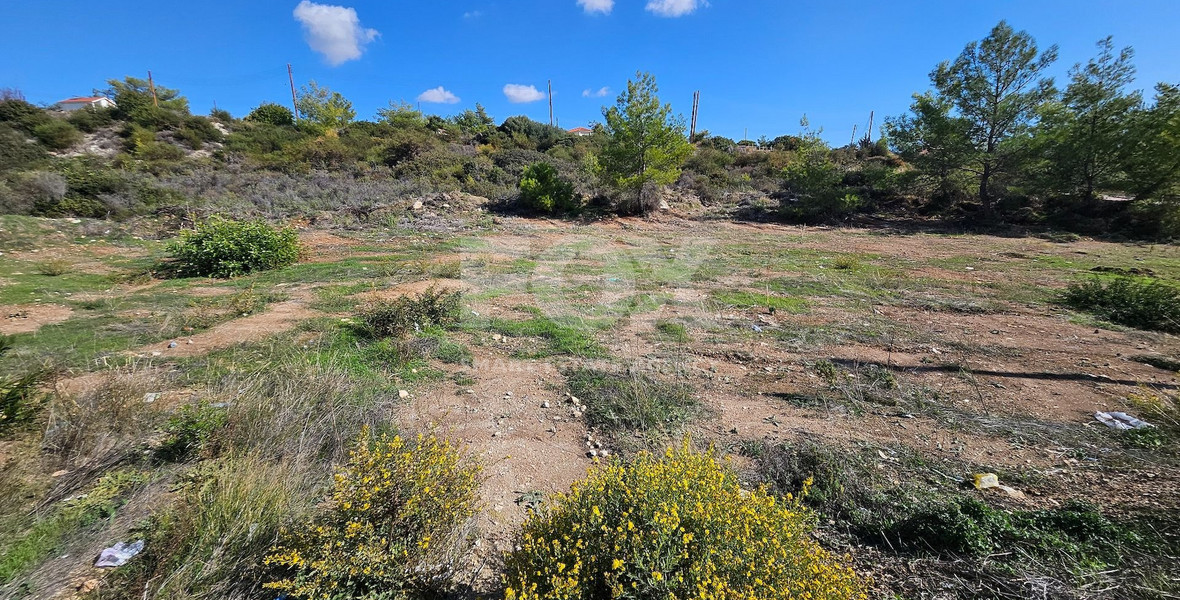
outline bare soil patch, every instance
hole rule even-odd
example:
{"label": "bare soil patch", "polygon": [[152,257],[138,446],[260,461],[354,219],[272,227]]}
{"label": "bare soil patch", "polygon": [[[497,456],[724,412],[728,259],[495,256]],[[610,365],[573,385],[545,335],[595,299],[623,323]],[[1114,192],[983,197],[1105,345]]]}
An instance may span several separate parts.
{"label": "bare soil patch", "polygon": [[67,306],[52,304],[23,304],[21,305],[0,305],[0,334],[8,335],[34,332],[44,326],[65,321],[71,316],[73,309]]}

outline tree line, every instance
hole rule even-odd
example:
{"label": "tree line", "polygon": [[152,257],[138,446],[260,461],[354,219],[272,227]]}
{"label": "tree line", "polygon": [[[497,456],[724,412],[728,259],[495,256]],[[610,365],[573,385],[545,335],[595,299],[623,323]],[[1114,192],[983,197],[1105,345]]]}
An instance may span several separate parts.
{"label": "tree line", "polygon": [[[705,206],[750,216],[808,222],[836,222],[885,217],[992,226],[1010,224],[1068,229],[1089,233],[1164,238],[1180,235],[1180,87],[1161,82],[1149,98],[1135,89],[1134,51],[1102,39],[1092,60],[1075,65],[1061,88],[1047,73],[1057,59],[1057,47],[1040,48],[1032,36],[1001,21],[984,39],[969,43],[958,57],[938,64],[930,74],[930,89],[915,95],[908,113],[887,119],[882,138],[833,148],[803,118],[799,132],[754,142],[701,133],[688,140],[684,119],[660,100],[654,76],[638,72],[586,138],[519,115],[498,123],[479,105],[448,118],[425,114],[405,103],[391,103],[371,120],[360,120],[348,98],[313,81],[299,91],[295,111],[276,103],[262,103],[240,120],[219,109],[207,116],[191,115],[187,100],[175,90],[134,78],[110,81],[103,93],[117,101],[114,109],[77,111],[62,119],[10,93],[0,98],[0,211],[118,217],[105,199],[130,180],[133,205],[148,209],[185,189],[142,191],[185,172],[228,168],[295,174],[317,172],[367,181],[399,181],[414,190],[457,190],[546,212],[577,212],[590,205],[628,213],[653,211],[660,197],[693,198]],[[106,159],[68,156],[85,135],[112,132],[116,146]]]}

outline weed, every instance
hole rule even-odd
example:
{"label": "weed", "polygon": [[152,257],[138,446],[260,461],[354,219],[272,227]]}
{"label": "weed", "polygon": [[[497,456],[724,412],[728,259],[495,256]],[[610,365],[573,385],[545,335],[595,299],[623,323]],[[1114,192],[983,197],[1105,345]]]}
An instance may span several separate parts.
{"label": "weed", "polygon": [[1163,370],[1175,373],[1180,371],[1180,361],[1169,357],[1152,355],[1138,355],[1129,357],[1133,361],[1148,365]]}
{"label": "weed", "polygon": [[842,255],[833,260],[831,264],[834,269],[839,270],[848,271],[856,269],[861,265],[855,256],[846,255]]}
{"label": "weed", "polygon": [[583,368],[566,373],[570,392],[579,398],[587,405],[586,420],[590,426],[616,433],[627,431],[640,433],[650,431],[668,431],[673,430],[700,412],[701,406],[692,388],[684,384],[659,382],[643,374],[633,373],[615,373]]}
{"label": "weed", "polygon": [[588,333],[586,321],[579,319],[554,319],[539,314],[529,319],[521,321],[498,319],[490,320],[489,327],[505,335],[520,337],[539,337],[547,343],[547,347],[542,349],[525,350],[517,353],[520,357],[537,358],[555,355],[564,355],[593,358],[606,356],[606,350]]}
{"label": "weed", "polygon": [[809,304],[804,298],[786,297],[742,291],[721,291],[713,294],[714,300],[722,305],[748,309],[753,308],[764,307],[772,312],[780,310],[788,313],[799,314],[807,312]]}
{"label": "weed", "polygon": [[406,439],[384,435],[372,436],[365,430],[347,465],[337,471],[328,507],[306,525],[287,531],[265,562],[285,570],[288,576],[266,584],[267,588],[303,597],[427,598],[448,588],[460,561],[474,540],[467,533],[478,506],[479,467],[464,457],[454,445],[432,434]]}
{"label": "weed", "polygon": [[813,367],[818,375],[823,379],[830,384],[834,384],[836,382],[839,375],[839,370],[835,364],[828,360],[821,360],[815,363]]}
{"label": "weed", "polygon": [[84,494],[60,502],[46,515],[39,518],[18,536],[0,541],[0,584],[5,584],[44,559],[61,541],[70,532],[87,526],[99,520],[111,517],[122,504],[129,490],[144,481],[143,475],[130,471],[116,471],[103,476]]}
{"label": "weed", "polygon": [[202,463],[189,473],[179,488],[175,504],[154,514],[148,525],[146,550],[136,560],[113,574],[115,593],[123,592],[122,598],[200,598],[255,597],[262,594],[261,586],[269,571],[263,564],[264,558],[278,538],[281,528],[292,524],[309,512],[312,504],[308,492],[323,483],[322,469],[251,453]]}
{"label": "weed", "polygon": [[215,454],[215,449],[208,447],[216,432],[227,424],[227,414],[224,405],[214,405],[206,403],[184,405],[163,427],[166,438],[155,450],[156,459],[167,462],[180,462],[203,450]]}
{"label": "weed", "polygon": [[72,266],[70,262],[63,259],[51,259],[37,264],[36,269],[39,274],[51,277],[57,277],[70,272]]}
{"label": "weed", "polygon": [[41,406],[45,395],[39,390],[47,375],[44,370],[33,370],[20,377],[0,376],[0,433],[4,433],[11,428],[29,422]]}
{"label": "weed", "polygon": [[473,363],[473,356],[470,349],[465,345],[448,340],[442,339],[434,351],[433,356],[444,363],[471,366]]}
{"label": "weed", "polygon": [[690,340],[687,329],[683,324],[670,321],[662,320],[656,322],[655,328],[660,337],[665,340],[681,344],[688,343]]}
{"label": "weed", "polygon": [[1075,309],[1090,312],[1105,320],[1135,328],[1176,333],[1180,332],[1180,290],[1157,280],[1146,281],[1129,277],[1119,277],[1105,284],[1098,278],[1086,282],[1072,284],[1059,297],[1060,302]]}
{"label": "weed", "polygon": [[416,297],[410,296],[402,296],[392,301],[384,301],[371,303],[361,308],[359,316],[364,325],[364,332],[373,337],[380,338],[392,337],[399,338],[412,331],[421,331],[432,326],[448,327],[458,323],[460,316],[461,292],[441,290],[431,287]]}

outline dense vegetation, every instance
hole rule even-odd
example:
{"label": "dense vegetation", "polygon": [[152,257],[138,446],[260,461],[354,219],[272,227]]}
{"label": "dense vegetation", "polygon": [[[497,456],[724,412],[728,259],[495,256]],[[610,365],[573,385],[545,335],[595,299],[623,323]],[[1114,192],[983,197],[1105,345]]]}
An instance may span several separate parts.
{"label": "dense vegetation", "polygon": [[683,121],[658,99],[654,77],[640,72],[588,137],[575,137],[561,129],[517,115],[497,124],[480,105],[449,118],[423,114],[407,105],[392,103],[372,120],[358,120],[349,99],[312,81],[301,89],[296,113],[276,103],[262,103],[241,120],[219,110],[206,117],[193,115],[180,92],[157,85],[155,104],[144,80],[111,80],[105,93],[117,102],[117,109],[57,113],[31,105],[12,89],[0,95],[0,211],[50,216],[123,217],[150,213],[225,212],[279,219],[334,210],[361,221],[385,204],[440,192],[463,191],[501,206],[518,200],[525,211],[574,213],[583,203],[627,213],[652,211],[665,198],[694,201],[736,215],[804,222],[840,221],[865,215],[993,226],[1006,224],[1166,240],[1180,234],[1180,86],[1160,82],[1149,99],[1134,89],[1133,51],[1102,39],[1092,60],[1074,66],[1062,87],[1045,74],[1057,57],[1055,47],[1041,49],[1029,34],[1001,22],[983,39],[931,71],[931,89],[915,95],[910,113],[888,119],[878,140],[869,137],[832,149],[805,121],[799,133],[739,142],[702,131],[688,141]]}

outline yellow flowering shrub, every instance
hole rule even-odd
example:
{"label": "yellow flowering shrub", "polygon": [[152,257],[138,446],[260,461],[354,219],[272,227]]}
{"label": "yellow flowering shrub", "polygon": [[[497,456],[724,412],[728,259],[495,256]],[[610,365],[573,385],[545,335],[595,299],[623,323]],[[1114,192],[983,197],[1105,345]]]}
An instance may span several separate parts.
{"label": "yellow flowering shrub", "polygon": [[265,560],[289,575],[266,586],[304,600],[355,598],[373,600],[427,597],[449,586],[456,563],[472,543],[467,528],[478,509],[479,467],[463,457],[453,444],[432,434],[408,440],[387,435],[371,436],[366,430],[348,463],[334,475],[334,490],[325,510],[303,528],[285,533],[282,541]]}
{"label": "yellow flowering shrub", "polygon": [[599,466],[586,478],[530,516],[524,523],[516,549],[506,558],[506,600],[627,598],[634,599],[783,599],[842,600],[866,598],[864,584],[850,568],[844,566],[807,536],[815,520],[796,499],[781,500],[761,489],[743,491],[734,473],[719,463],[712,453],[696,453],[686,445],[669,449],[662,458],[643,452],[628,464],[614,463]]}

